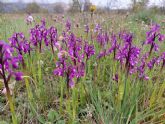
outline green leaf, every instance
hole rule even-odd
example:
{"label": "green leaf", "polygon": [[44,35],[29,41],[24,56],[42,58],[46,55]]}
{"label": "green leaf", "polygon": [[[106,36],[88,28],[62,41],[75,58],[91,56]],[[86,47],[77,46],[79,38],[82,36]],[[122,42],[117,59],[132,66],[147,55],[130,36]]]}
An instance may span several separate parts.
{"label": "green leaf", "polygon": [[46,123],[45,119],[43,115],[41,115],[38,117],[38,121],[43,124],[45,124]]}
{"label": "green leaf", "polygon": [[0,124],[9,124],[5,121],[0,121]]}
{"label": "green leaf", "polygon": [[118,98],[120,101],[123,100],[124,90],[124,83],[122,83],[119,85],[119,89],[118,94],[119,94]]}
{"label": "green leaf", "polygon": [[150,107],[152,107],[152,105],[156,102],[157,94],[157,88],[155,88],[150,98]]}
{"label": "green leaf", "polygon": [[0,89],[4,88],[3,87],[3,80],[0,79]]}
{"label": "green leaf", "polygon": [[64,120],[60,120],[56,123],[59,124],[65,124],[65,121]]}
{"label": "green leaf", "polygon": [[51,122],[47,122],[44,124],[53,124]]}
{"label": "green leaf", "polygon": [[47,117],[48,115],[48,120],[52,122],[58,117],[58,114],[55,110],[51,109],[48,114]]}

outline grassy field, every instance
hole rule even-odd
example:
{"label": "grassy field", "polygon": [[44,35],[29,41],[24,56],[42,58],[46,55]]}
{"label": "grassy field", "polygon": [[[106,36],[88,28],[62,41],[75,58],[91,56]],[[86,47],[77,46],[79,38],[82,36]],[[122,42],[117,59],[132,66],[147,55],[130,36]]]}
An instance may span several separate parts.
{"label": "grassy field", "polygon": [[[147,23],[137,19],[135,15],[106,14],[102,15],[94,14],[93,16],[80,14],[74,15],[55,15],[33,14],[35,21],[29,25],[26,24],[26,15],[12,14],[0,14],[0,53],[1,57],[0,64],[0,124],[80,124],[165,124],[165,54],[165,25],[162,21],[165,17],[161,15],[154,15],[154,21]],[[4,51],[8,52],[3,42],[4,40],[14,51],[8,61],[2,57],[7,56]],[[22,76],[18,77],[22,80],[17,81],[18,79],[15,72],[22,72]],[[3,63],[6,78],[11,76],[6,82],[3,75]],[[13,55],[17,57],[21,54],[21,59],[14,61]],[[3,92],[6,87],[10,88],[5,93]],[[11,70],[6,68],[9,63]],[[26,45],[28,45],[27,51],[24,50]],[[1,61],[4,59],[6,65]],[[22,38],[20,32],[24,34]],[[22,48],[19,44],[23,44]],[[14,65],[19,67],[13,67]]]}

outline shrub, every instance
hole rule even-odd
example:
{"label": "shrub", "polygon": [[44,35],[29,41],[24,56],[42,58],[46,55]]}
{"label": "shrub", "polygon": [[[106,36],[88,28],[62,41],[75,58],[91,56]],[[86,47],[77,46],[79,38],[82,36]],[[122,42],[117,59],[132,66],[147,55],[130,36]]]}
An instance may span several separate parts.
{"label": "shrub", "polygon": [[54,12],[57,13],[61,14],[65,12],[63,11],[65,11],[63,6],[60,4],[56,4],[54,8]]}
{"label": "shrub", "polygon": [[29,3],[26,8],[26,12],[31,13],[39,13],[40,10],[40,6],[36,3]]}
{"label": "shrub", "polygon": [[152,11],[146,10],[142,11],[140,11],[134,14],[132,18],[134,21],[138,21],[142,22],[142,21],[146,23],[147,24],[148,24],[152,21],[155,21],[155,15]]}
{"label": "shrub", "polygon": [[34,1],[33,3],[29,3],[25,9],[26,12],[29,13],[48,13],[48,10],[44,8],[40,7],[41,6],[36,3]]}

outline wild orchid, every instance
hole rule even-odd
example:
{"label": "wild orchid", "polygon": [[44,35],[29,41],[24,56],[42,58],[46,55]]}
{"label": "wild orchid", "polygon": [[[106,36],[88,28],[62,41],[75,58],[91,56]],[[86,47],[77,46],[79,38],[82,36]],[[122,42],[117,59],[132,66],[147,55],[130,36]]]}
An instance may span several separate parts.
{"label": "wild orchid", "polygon": [[114,56],[113,54],[115,60],[116,57],[116,53],[118,48],[119,48],[119,44],[117,44],[117,38],[115,34],[112,34],[111,39],[111,48],[109,49],[107,54],[111,54],[113,51]]}
{"label": "wild orchid", "polygon": [[46,20],[47,19],[43,18],[41,20],[41,24],[44,28],[46,25]]}
{"label": "wild orchid", "polygon": [[9,40],[11,47],[15,48],[18,54],[22,60],[22,64],[24,68],[25,67],[24,58],[23,59],[23,54],[29,53],[30,56],[30,51],[31,47],[30,49],[30,44],[25,38],[24,34],[22,33],[16,33],[10,38],[9,39]]}
{"label": "wild orchid", "polygon": [[42,20],[42,25],[37,25],[33,28],[30,30],[30,40],[32,44],[36,47],[40,47],[39,48],[40,53],[42,49],[42,41],[44,41],[46,46],[50,45],[49,44],[48,37],[47,39],[48,32],[45,26],[45,22],[43,21]]}
{"label": "wild orchid", "polygon": [[138,62],[138,60],[140,53],[140,48],[137,47],[133,45],[132,44],[133,37],[132,34],[126,33],[123,35],[124,45],[125,46],[121,46],[118,51],[116,59],[120,61],[121,65],[125,64],[125,68],[127,69],[127,73],[128,72],[134,68]]}
{"label": "wild orchid", "polygon": [[10,87],[9,88],[9,83],[12,77],[14,77],[16,81],[19,81],[23,79],[23,73],[19,71],[17,71],[15,70],[19,68],[19,63],[21,62],[22,58],[19,56],[14,56],[14,50],[10,45],[3,41],[0,41],[0,77],[2,78],[6,92],[6,95],[10,104],[10,108],[12,115],[13,123],[16,124],[17,124],[17,121],[14,109],[13,100],[12,102]]}
{"label": "wild orchid", "polygon": [[150,70],[153,69],[153,68],[156,63],[158,59],[158,57],[155,57],[151,59],[147,64],[147,65]]}
{"label": "wild orchid", "polygon": [[16,34],[12,34],[14,35],[10,38],[9,39],[11,47],[15,47],[13,48],[17,49],[18,52],[21,56],[24,52],[25,53],[29,52],[30,48],[30,44],[28,42],[25,38],[25,37],[23,33],[14,33]]}
{"label": "wild orchid", "polygon": [[20,72],[14,72],[16,71],[14,70],[19,68],[19,63],[21,62],[22,58],[22,57],[18,55],[16,56],[14,56],[14,49],[8,44],[3,41],[0,41],[0,54],[1,52],[0,56],[1,54],[0,65],[0,73],[1,77],[3,77],[5,85],[6,87],[7,85],[7,84],[10,80],[12,76],[15,77],[16,80],[21,80],[22,78],[22,73]]}
{"label": "wild orchid", "polygon": [[75,83],[74,84],[74,79],[76,76],[77,72],[75,67],[77,66],[70,64],[72,63],[67,62],[69,61],[68,58],[69,57],[67,52],[65,51],[60,51],[58,54],[58,58],[59,58],[58,62],[56,64],[56,69],[53,71],[54,75],[59,76],[65,77],[66,76],[67,87],[69,88],[69,87],[73,88]]}
{"label": "wild orchid", "polygon": [[27,25],[31,24],[35,21],[32,15],[30,14],[26,17],[26,21]]}
{"label": "wild orchid", "polygon": [[51,26],[48,30],[48,39],[51,46],[51,48],[54,55],[55,50],[54,52],[54,47],[57,42],[58,38],[57,29],[56,28],[52,26],[52,28]]}
{"label": "wild orchid", "polygon": [[71,22],[68,18],[65,25],[66,31],[67,32],[69,32],[71,29]]}
{"label": "wild orchid", "polygon": [[94,30],[95,34],[96,32],[100,32],[102,29],[100,25],[101,24],[96,24]]}
{"label": "wild orchid", "polygon": [[97,41],[100,45],[101,47],[105,49],[107,44],[109,41],[109,37],[106,31],[105,33],[100,32],[97,36]]}
{"label": "wild orchid", "polygon": [[106,56],[107,55],[107,51],[105,50],[102,51],[101,50],[97,56],[97,59],[101,59],[101,58]]}
{"label": "wild orchid", "polygon": [[88,25],[84,25],[85,29],[84,33],[85,31],[87,35],[89,34],[89,30],[90,30]]}
{"label": "wild orchid", "polygon": [[148,79],[149,78],[145,73],[147,64],[146,60],[148,59],[149,54],[147,53],[145,53],[141,58],[139,61],[140,65],[138,67],[138,64],[136,68],[138,75],[138,77],[141,79]]}
{"label": "wild orchid", "polygon": [[109,37],[107,32],[103,33],[102,31],[98,33],[97,36],[97,41],[101,47],[100,51],[97,57],[99,59],[106,56],[107,54],[107,48],[109,41]]}
{"label": "wild orchid", "polygon": [[[61,49],[58,54],[58,58],[59,58],[58,62],[56,64],[56,68],[54,71],[54,75],[61,76],[65,77],[66,75],[67,82],[67,86],[73,88],[75,84],[75,80],[73,79],[78,79],[84,76],[85,74],[85,66],[86,66],[84,61],[88,61],[87,60],[93,55],[94,55],[95,51],[94,50],[94,46],[90,45],[86,42],[84,48],[83,47],[83,40],[79,38],[78,38],[72,33],[69,35],[68,35],[63,32],[64,40],[63,42],[62,42],[65,47],[61,48]],[[85,56],[86,56],[86,60],[85,60]]]}
{"label": "wild orchid", "polygon": [[161,34],[160,31],[160,25],[155,24],[155,25],[152,26],[150,30],[150,32],[149,30],[146,34],[146,39],[145,44],[147,44],[151,45],[150,52],[149,50],[149,54],[150,56],[154,48],[154,51],[158,51],[159,47],[159,46],[156,42],[157,38],[159,42],[160,40],[160,42],[164,40],[165,40],[165,35]]}
{"label": "wild orchid", "polygon": [[162,59],[162,63],[161,72],[165,66],[165,52],[163,52],[160,58],[161,61]]}
{"label": "wild orchid", "polygon": [[88,42],[85,42],[84,51],[87,59],[86,62],[89,58],[90,59],[91,56],[95,54],[95,52],[94,45],[89,45]]}

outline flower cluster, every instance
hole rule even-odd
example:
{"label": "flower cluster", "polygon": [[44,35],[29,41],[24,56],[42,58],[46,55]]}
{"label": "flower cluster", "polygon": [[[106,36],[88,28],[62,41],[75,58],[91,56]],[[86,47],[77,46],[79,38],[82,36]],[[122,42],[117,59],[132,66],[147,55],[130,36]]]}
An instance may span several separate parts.
{"label": "flower cluster", "polygon": [[33,24],[31,23],[35,21],[32,15],[28,15],[26,18],[26,21],[27,25],[31,24]]}
{"label": "flower cluster", "polygon": [[12,37],[10,38],[9,39],[9,40],[11,47],[14,47],[20,55],[23,55],[23,53],[26,53],[30,51],[30,45],[27,40],[26,40],[24,35],[22,34],[24,33],[14,33]]}
{"label": "flower cluster", "polygon": [[159,40],[160,42],[164,40],[165,40],[165,35],[161,34],[160,31],[160,26],[156,24],[152,26],[150,32],[149,30],[146,34],[146,39],[145,44],[147,44],[151,45],[150,52],[149,51],[150,55],[153,49],[156,51],[158,51],[159,47],[159,45],[155,42],[158,38],[158,42]]}
{"label": "flower cluster", "polygon": [[117,38],[115,34],[112,34],[111,39],[111,48],[109,48],[108,53],[109,54],[111,54],[113,51],[114,55],[114,60],[116,57],[116,52],[119,47],[119,44],[117,42]]}
{"label": "flower cluster", "polygon": [[66,26],[66,32],[70,31],[71,29],[71,21],[68,19],[66,22],[65,28]]}
{"label": "flower cluster", "polygon": [[22,60],[22,57],[18,56],[20,55],[14,56],[13,52],[14,54],[14,50],[10,45],[3,41],[0,41],[0,74],[4,81],[4,83],[8,84],[9,81],[12,76],[14,76],[17,81],[22,80],[22,77],[23,73],[21,72],[14,71],[19,68],[19,64]]}
{"label": "flower cluster", "polygon": [[109,37],[107,33],[108,32],[104,33],[100,32],[97,36],[97,41],[101,46],[101,47],[105,48],[107,43],[108,43],[109,39]]}
{"label": "flower cluster", "polygon": [[[163,55],[150,58],[151,53],[153,49],[157,52],[159,45],[154,41],[162,41],[165,39],[165,35],[161,34],[159,25],[153,25],[150,31],[147,32],[145,44],[151,45],[150,51],[148,53],[142,54],[141,49],[133,44],[134,34],[124,31],[119,32],[119,34],[112,33],[110,36],[108,32],[104,31],[99,24],[96,24],[94,29],[90,31],[89,25],[85,25],[85,32],[88,36],[91,32],[92,44],[82,38],[76,36],[71,30],[72,25],[70,20],[68,19],[65,24],[65,30],[60,37],[56,28],[52,26],[50,28],[46,28],[46,24],[45,19],[41,19],[41,24],[36,26],[30,30],[30,42],[27,41],[22,33],[16,33],[9,39],[11,48],[11,52],[12,51],[16,50],[18,54],[10,60],[13,68],[18,68],[18,63],[23,60],[23,54],[30,53],[32,47],[39,48],[41,53],[43,42],[44,42],[46,46],[50,46],[52,50],[53,55],[57,55],[58,56],[58,60],[56,64],[56,67],[54,71],[54,75],[59,76],[66,77],[67,81],[68,89],[69,87],[73,88],[76,82],[80,78],[84,76],[86,71],[87,62],[91,57],[91,56],[95,55],[94,40],[100,47],[98,52],[97,59],[113,54],[113,61],[119,61],[121,68],[119,69],[123,69],[129,74],[137,74],[140,79],[150,79],[145,72],[152,70],[156,66],[162,64],[161,70],[165,65],[165,53],[161,53]],[[17,76],[17,80],[22,79],[18,77],[21,73],[11,73]],[[117,81],[119,80],[118,74],[116,74],[114,80]],[[8,64],[4,66],[7,71],[10,64]],[[59,52],[56,54],[55,51]]]}
{"label": "flower cluster", "polygon": [[101,47],[101,49],[99,55],[96,57],[99,59],[106,56],[107,54],[108,56],[107,47],[109,43],[109,37],[107,32],[103,33],[102,30],[100,30],[97,35],[97,39],[96,39],[99,44]]}
{"label": "flower cluster", "polygon": [[[153,49],[156,51],[157,51],[159,47],[157,43],[155,43],[156,40],[161,41],[165,40],[165,35],[161,34],[160,31],[160,26],[158,25],[153,25],[150,31],[147,32],[147,35],[146,40],[144,44],[150,44],[151,46],[150,50],[148,53],[142,54],[141,49],[133,44],[133,38],[134,38],[132,33],[128,33],[125,31],[120,32],[119,35],[117,35],[113,33],[112,34],[110,38],[111,39],[110,46],[110,47],[107,51],[107,46],[109,46],[109,42],[106,42],[108,38],[105,34],[101,33],[103,32],[103,30],[99,31],[97,36],[97,40],[100,45],[103,49],[103,51],[101,48],[100,54],[99,52],[98,58],[109,55],[112,53],[114,53],[114,61],[117,60],[119,61],[122,68],[123,69],[127,71],[127,74],[135,74],[137,73],[139,78],[142,79],[148,80],[149,78],[146,73],[147,71],[152,70],[154,66],[159,66],[161,62],[161,71],[165,65],[165,55],[163,52],[161,56],[157,56],[150,59],[149,55],[150,56]],[[119,42],[120,40],[120,44]]]}
{"label": "flower cluster", "polygon": [[68,35],[64,33],[64,42],[62,42],[65,47],[61,48],[58,54],[58,59],[59,59],[57,63],[56,64],[56,68],[54,71],[54,75],[61,76],[65,77],[66,75],[67,82],[67,86],[73,88],[75,84],[75,80],[73,79],[78,79],[84,76],[85,74],[85,69],[86,63],[84,62],[85,60],[85,55],[86,57],[86,61],[93,55],[95,54],[94,47],[93,45],[89,45],[86,41],[84,46],[83,43],[84,43],[83,40],[80,38],[78,38],[72,33]]}
{"label": "flower cluster", "polygon": [[84,52],[86,56],[87,60],[93,55],[95,54],[95,52],[94,45],[89,45],[87,41],[86,43],[85,41]]}
{"label": "flower cluster", "polygon": [[136,65],[138,62],[138,60],[140,52],[140,48],[137,47],[132,44],[133,36],[132,34],[128,33],[124,33],[123,36],[124,46],[120,46],[120,47],[117,54],[117,60],[119,60],[121,64],[124,64],[126,69],[127,69],[127,71],[133,70]]}
{"label": "flower cluster", "polygon": [[89,26],[88,25],[84,25],[85,29],[84,33],[85,31],[88,35],[90,28],[89,30]]}
{"label": "flower cluster", "polygon": [[54,52],[54,46],[56,45],[58,38],[57,29],[56,28],[52,26],[52,28],[51,26],[48,30],[48,34],[47,38],[49,42],[49,43],[51,46],[51,48],[54,55],[55,50]]}
{"label": "flower cluster", "polygon": [[30,40],[33,45],[37,47],[39,47],[40,53],[42,49],[42,41],[44,41],[46,46],[50,45],[49,44],[49,40],[47,38],[48,32],[45,26],[45,21],[44,20],[40,21],[42,22],[42,25],[37,25],[33,28],[30,30]]}

